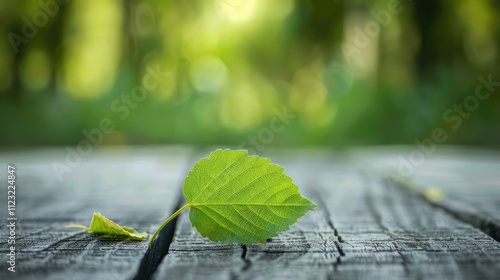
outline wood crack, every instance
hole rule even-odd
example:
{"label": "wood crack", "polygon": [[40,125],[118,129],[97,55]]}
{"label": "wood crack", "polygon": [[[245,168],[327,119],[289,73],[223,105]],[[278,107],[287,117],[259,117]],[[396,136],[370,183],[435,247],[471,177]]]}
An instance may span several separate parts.
{"label": "wood crack", "polygon": [[[315,199],[317,200],[320,207],[318,207],[324,211],[328,226],[333,230],[334,236],[336,236],[338,240],[339,241],[335,240],[334,243],[335,245],[337,250],[341,256],[345,256],[345,253],[341,246],[339,242],[343,243],[344,242],[338,231],[333,224],[331,216],[326,206],[326,205],[321,197],[318,193],[315,193]],[[336,262],[340,264],[340,256],[339,258]]]}

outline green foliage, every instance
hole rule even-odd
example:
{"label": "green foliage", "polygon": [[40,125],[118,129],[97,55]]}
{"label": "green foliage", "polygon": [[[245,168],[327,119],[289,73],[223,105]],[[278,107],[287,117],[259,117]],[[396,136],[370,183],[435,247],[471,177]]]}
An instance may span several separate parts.
{"label": "green foliage", "polygon": [[[365,1],[275,1],[229,0],[197,1],[195,5],[186,6],[185,1],[72,1],[47,14],[51,0],[42,5],[26,4],[34,1],[8,1],[9,5],[1,5],[1,20],[4,37],[0,44],[0,119],[9,121],[0,122],[0,131],[6,131],[0,139],[0,145],[5,149],[15,146],[73,146],[85,139],[93,144],[104,140],[106,145],[177,144],[210,145],[238,145],[246,141],[247,149],[257,149],[263,144],[258,134],[260,130],[274,127],[276,132],[266,147],[328,146],[341,148],[362,145],[411,144],[430,136],[434,128],[443,128],[448,136],[446,145],[474,145],[500,147],[500,99],[495,91],[472,112],[455,110],[480,87],[483,94],[497,90],[480,82],[478,77],[491,75],[495,84],[499,80],[500,18],[498,1],[393,1],[387,0]],[[105,117],[112,121],[112,137],[102,137],[106,131],[96,131]],[[275,111],[284,108],[297,117],[289,123],[282,123]],[[39,25],[39,15],[47,16],[47,24]],[[453,111],[447,118],[443,116],[450,107]]]}
{"label": "green foliage", "polygon": [[246,244],[257,243],[265,243],[266,239],[276,236],[278,232],[285,231],[294,223],[307,212],[316,208],[315,204],[300,195],[298,188],[290,177],[285,174],[283,167],[271,163],[269,159],[256,156],[249,156],[246,150],[216,150],[207,158],[203,158],[195,164],[185,180],[183,187],[183,191],[187,204],[169,217],[155,233],[150,242],[153,242],[157,234],[167,223],[184,210],[189,208],[189,218],[193,226],[199,231],[201,235],[217,242]]}
{"label": "green foliage", "polygon": [[104,216],[100,213],[94,212],[92,220],[88,228],[82,225],[69,225],[65,228],[78,228],[83,229],[93,235],[99,236],[105,238],[121,239],[138,240],[145,240],[148,236],[147,232],[137,233],[134,228],[127,227],[121,226],[110,220]]}

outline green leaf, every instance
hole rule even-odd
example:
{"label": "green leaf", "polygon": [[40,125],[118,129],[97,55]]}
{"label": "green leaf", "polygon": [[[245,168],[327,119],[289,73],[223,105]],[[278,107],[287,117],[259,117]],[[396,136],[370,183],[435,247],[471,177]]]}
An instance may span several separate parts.
{"label": "green leaf", "polygon": [[315,204],[300,195],[298,188],[290,177],[285,174],[283,167],[271,163],[269,159],[256,156],[249,156],[246,150],[215,150],[208,158],[204,158],[195,164],[185,180],[183,187],[183,191],[187,204],[167,219],[152,237],[150,245],[159,231],[171,220],[185,209],[189,209],[189,218],[193,226],[199,231],[201,235],[217,242],[246,244],[259,243],[265,243],[267,238],[275,237],[278,232],[286,231],[294,223],[307,212],[316,208]]}
{"label": "green leaf", "polygon": [[91,234],[103,237],[104,238],[116,238],[121,239],[140,240],[145,240],[148,236],[147,232],[137,233],[134,228],[127,227],[123,227],[110,220],[104,216],[100,213],[94,212],[92,220],[88,228],[82,225],[67,225],[66,228],[79,228],[85,230]]}

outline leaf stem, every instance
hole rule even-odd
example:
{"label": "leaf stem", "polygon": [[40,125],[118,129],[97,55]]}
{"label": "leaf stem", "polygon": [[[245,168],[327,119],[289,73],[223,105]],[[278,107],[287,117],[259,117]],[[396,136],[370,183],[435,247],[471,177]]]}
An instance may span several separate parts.
{"label": "leaf stem", "polygon": [[190,204],[186,204],[175,212],[163,222],[160,226],[155,232],[151,238],[149,244],[150,247],[152,247],[152,245],[156,237],[159,233],[170,221],[176,217],[182,212],[187,209],[192,207],[193,205]]}
{"label": "leaf stem", "polygon": [[91,230],[87,227],[82,225],[70,224],[71,225],[66,225],[65,228],[75,228],[82,229],[87,231]]}

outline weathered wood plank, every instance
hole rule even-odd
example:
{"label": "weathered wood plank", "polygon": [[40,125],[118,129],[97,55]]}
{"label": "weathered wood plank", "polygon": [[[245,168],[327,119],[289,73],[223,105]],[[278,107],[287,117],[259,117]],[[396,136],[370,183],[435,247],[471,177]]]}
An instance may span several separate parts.
{"label": "weathered wood plank", "polygon": [[[354,164],[341,156],[324,152],[325,155],[276,155],[272,160],[285,166],[285,171],[293,177],[303,193],[319,203],[319,210],[308,215],[299,221],[297,229],[281,234],[279,238],[271,240],[266,246],[250,246],[245,250],[237,246],[219,245],[200,238],[184,216],[170,251],[160,269],[157,280],[169,276],[184,279],[227,279],[231,278],[252,279],[324,279],[328,278],[359,279],[387,278],[392,279],[441,279],[445,278],[464,279],[472,278],[495,279],[500,271],[500,244],[470,224],[462,222],[441,209],[434,208],[420,198],[380,178],[373,177],[357,170]],[[278,239],[281,244],[279,251],[274,251]],[[326,243],[340,246],[340,250],[330,245],[320,247]],[[306,244],[306,248],[300,248],[301,244]]]}
{"label": "weathered wood plank", "polygon": [[[418,169],[413,176],[415,182],[427,195],[428,200],[438,206],[448,211],[457,217],[481,229],[498,241],[500,240],[500,154],[492,152],[485,154],[467,154],[462,153],[458,156],[454,154],[448,154],[435,158],[430,159],[426,165]],[[436,198],[428,190],[438,191],[440,192]],[[442,163],[447,161],[447,165]]]}
{"label": "weathered wood plank", "polygon": [[[481,277],[483,279],[495,279],[500,271],[500,244],[476,228],[453,217],[444,211],[433,207],[423,201],[420,197],[412,195],[387,181],[365,175],[363,180],[356,180],[354,176],[349,176],[333,191],[322,192],[332,215],[333,223],[344,242],[342,246],[345,256],[341,258],[342,263],[337,272],[340,277],[370,278],[374,276],[387,278],[432,278],[441,279],[445,278],[464,279]],[[323,184],[325,188],[332,189],[328,184]],[[339,179],[343,176],[331,174]],[[330,198],[326,199],[327,194]]]}
{"label": "weathered wood plank", "polygon": [[[254,275],[269,272],[266,277],[271,277],[271,273],[280,272],[275,267],[292,268],[298,273],[301,271],[315,269],[325,264],[332,265],[337,262],[338,252],[335,244],[336,238],[331,228],[326,224],[326,220],[322,218],[320,212],[316,212],[307,215],[302,219],[287,232],[269,240],[266,245],[250,245],[245,248],[239,245],[231,245],[215,243],[203,238],[192,228],[186,212],[181,215],[174,241],[170,247],[169,253],[163,260],[157,279],[164,279],[170,277],[184,279],[200,278],[209,279],[230,279],[236,276],[245,278],[245,275]],[[319,274],[323,275],[324,271]]]}
{"label": "weathered wood plank", "polygon": [[[157,274],[156,279],[172,278],[189,279],[309,279],[350,278],[465,279],[474,278],[495,279],[500,272],[500,244],[471,224],[458,219],[448,212],[430,205],[421,198],[388,181],[357,170],[358,166],[368,167],[370,152],[352,162],[350,157],[321,150],[316,152],[307,151],[297,152],[283,151],[270,154],[273,161],[285,166],[285,170],[299,186],[302,193],[319,204],[318,210],[308,214],[288,231],[271,240],[265,245],[240,246],[215,244],[202,238],[192,229],[185,213],[180,216],[174,241]],[[192,165],[187,149],[167,148],[148,149],[96,151],[61,182],[57,181],[50,165],[56,158],[63,162],[65,154],[58,150],[36,154],[3,154],[0,161],[17,163],[19,180],[18,197],[19,236],[18,271],[13,277],[2,267],[0,279],[106,279],[121,279],[133,277],[147,249],[147,242],[118,242],[96,239],[86,234],[63,228],[68,223],[88,223],[93,211],[99,211],[122,224],[152,233],[176,203],[186,168]],[[456,201],[480,210],[482,217],[496,217],[498,195],[494,193],[465,193],[446,190],[450,199],[457,194]],[[497,186],[493,177],[483,177],[481,171],[467,173],[463,168],[459,175],[473,182],[483,179],[489,182],[483,190]],[[4,265],[7,248],[4,240],[0,240],[0,260]],[[449,180],[438,181],[427,176],[433,185],[439,187]],[[435,162],[434,171],[449,164]],[[372,157],[376,165],[384,165],[380,158]],[[0,220],[5,222],[6,212],[0,212]],[[456,190],[456,184],[451,184],[450,190]],[[0,232],[5,237],[5,228],[1,227]],[[5,180],[5,174],[0,174],[0,180]]]}
{"label": "weathered wood plank", "polygon": [[458,218],[479,228],[500,242],[500,152],[472,149],[467,149],[452,147],[437,147],[426,156],[416,147],[401,147],[397,149],[391,146],[391,149],[380,149],[362,150],[355,154],[372,170],[378,168],[380,173],[391,170],[389,177],[396,175],[403,185],[423,194],[429,202],[448,211]]}
{"label": "weathered wood plank", "polygon": [[[22,153],[3,155],[0,162],[16,164],[17,173],[17,212],[18,222],[16,248],[16,273],[8,272],[6,268],[6,255],[8,248],[5,239],[0,240],[0,261],[2,265],[0,279],[124,279],[133,277],[148,246],[147,241],[139,242],[100,240],[78,230],[65,229],[65,225],[73,223],[88,225],[94,211],[101,213],[122,225],[134,227],[139,231],[153,232],[175,205],[190,153],[190,149],[175,147],[169,148],[139,148],[135,149],[119,148],[111,148],[96,150],[69,173],[64,174],[62,182],[58,180],[51,166],[54,161],[64,162],[66,154],[63,150],[44,151],[33,154]],[[3,224],[6,219],[6,211],[0,211],[0,218]],[[6,236],[6,229],[3,225],[0,231],[2,236]],[[0,174],[3,182],[5,174]]]}
{"label": "weathered wood plank", "polygon": [[500,242],[500,219],[499,215],[500,207],[500,196],[482,195],[471,195],[467,197],[461,195],[449,194],[438,200],[431,200],[430,202],[449,212],[458,218],[479,228],[496,240]]}

